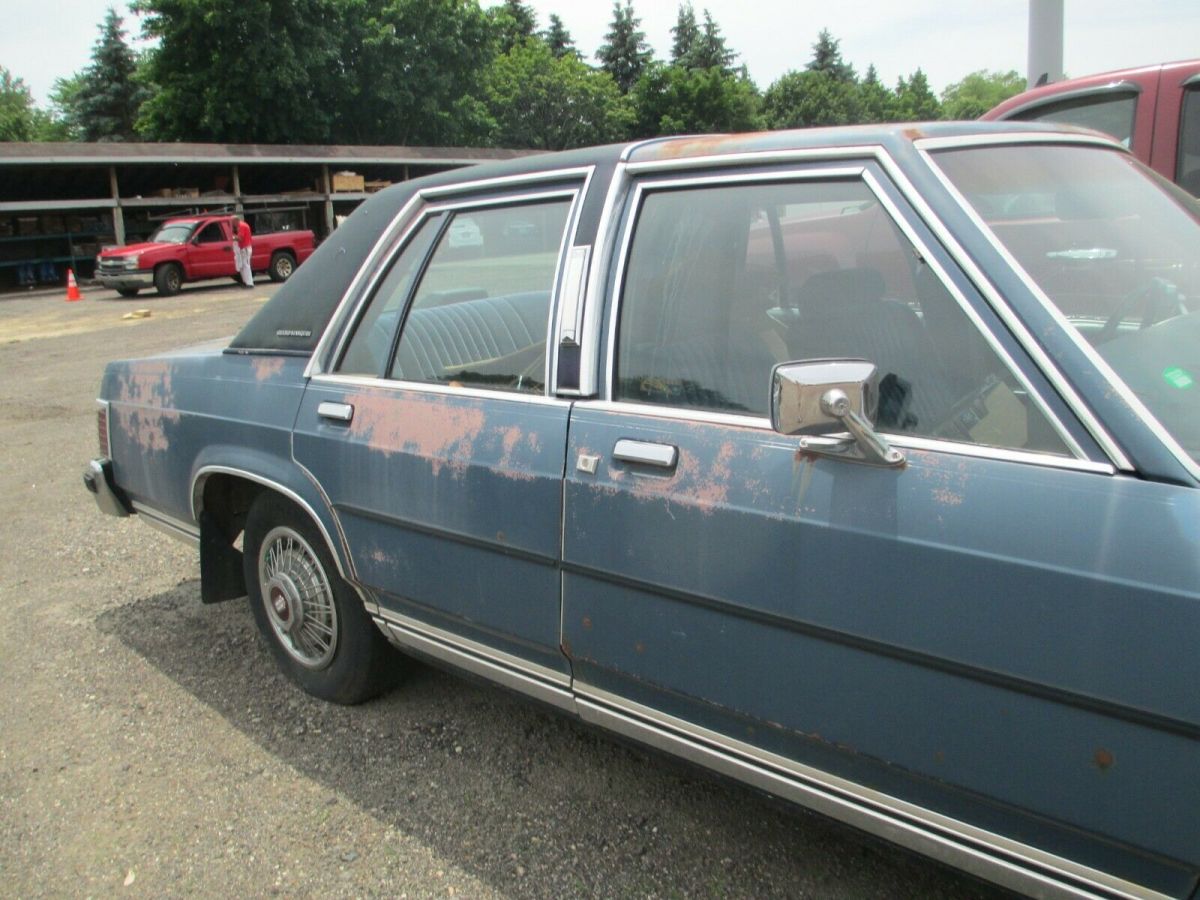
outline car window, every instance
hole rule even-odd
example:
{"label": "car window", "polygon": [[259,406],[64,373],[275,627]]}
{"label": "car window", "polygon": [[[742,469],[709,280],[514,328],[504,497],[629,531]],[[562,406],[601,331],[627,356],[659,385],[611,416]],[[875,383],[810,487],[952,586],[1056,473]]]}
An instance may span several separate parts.
{"label": "car window", "polygon": [[1185,90],[1182,106],[1176,180],[1182,187],[1194,196],[1200,197],[1200,85],[1194,85]]}
{"label": "car window", "polygon": [[226,240],[225,236],[219,223],[213,222],[205,226],[196,239],[198,243],[217,243]]}
{"label": "car window", "polygon": [[442,221],[442,215],[435,215],[424,220],[415,233],[410,236],[377,288],[359,322],[336,370],[342,374],[381,376],[384,371],[401,314],[415,276],[437,234]]}
{"label": "car window", "polygon": [[546,342],[550,296],[571,200],[567,199],[453,214],[419,283],[403,327],[390,377],[412,381],[538,393],[544,391]]}
{"label": "car window", "polygon": [[1025,110],[1012,117],[1016,120],[1052,122],[1095,129],[1113,136],[1127,148],[1132,148],[1134,118],[1138,96],[1135,92],[1106,93],[1099,96],[1080,97],[1049,103]]}
{"label": "car window", "polygon": [[621,297],[614,394],[616,400],[756,416],[768,416],[771,370],[781,362],[837,357],[866,359],[876,364],[881,379],[879,425],[882,431],[1065,454],[1065,447],[1019,383],[861,180],[789,182],[648,192],[638,212]]}

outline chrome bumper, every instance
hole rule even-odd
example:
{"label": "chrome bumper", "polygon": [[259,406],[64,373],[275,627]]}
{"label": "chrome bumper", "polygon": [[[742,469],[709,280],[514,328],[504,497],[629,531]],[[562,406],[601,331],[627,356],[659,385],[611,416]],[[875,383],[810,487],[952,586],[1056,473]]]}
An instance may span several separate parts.
{"label": "chrome bumper", "polygon": [[94,496],[100,511],[109,515],[124,517],[130,515],[132,510],[128,502],[118,488],[112,483],[112,465],[110,459],[92,459],[82,476],[85,486]]}
{"label": "chrome bumper", "polygon": [[153,272],[135,270],[122,273],[108,273],[101,271],[96,273],[96,278],[103,287],[112,289],[121,288],[154,288]]}

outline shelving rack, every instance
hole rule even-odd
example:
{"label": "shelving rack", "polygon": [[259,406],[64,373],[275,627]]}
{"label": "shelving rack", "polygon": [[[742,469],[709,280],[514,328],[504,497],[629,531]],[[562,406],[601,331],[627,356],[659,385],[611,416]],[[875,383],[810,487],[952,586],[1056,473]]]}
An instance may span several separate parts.
{"label": "shelving rack", "polygon": [[96,252],[103,246],[144,240],[164,218],[221,210],[244,213],[254,228],[257,221],[277,227],[313,228],[320,240],[334,229],[338,220],[370,195],[367,191],[334,191],[332,175],[345,169],[361,175],[367,184],[393,183],[452,168],[524,155],[524,151],[468,148],[111,143],[0,143],[0,291],[20,288],[31,282],[63,283],[67,266],[82,278],[92,277]]}

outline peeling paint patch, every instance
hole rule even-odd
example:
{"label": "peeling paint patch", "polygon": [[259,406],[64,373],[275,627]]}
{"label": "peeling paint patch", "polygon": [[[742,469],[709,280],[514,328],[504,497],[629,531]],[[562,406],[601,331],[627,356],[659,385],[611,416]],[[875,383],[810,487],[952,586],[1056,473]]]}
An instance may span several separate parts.
{"label": "peeling paint patch", "polygon": [[282,372],[286,361],[280,357],[253,357],[251,365],[255,380],[261,382],[269,380]]}
{"label": "peeling paint patch", "polygon": [[180,412],[174,408],[173,369],[171,364],[164,360],[148,360],[130,364],[127,370],[118,377],[113,405],[114,423],[130,440],[144,452],[166,451],[171,446],[166,426],[177,424],[181,417]]}
{"label": "peeling paint patch", "polygon": [[446,466],[456,475],[461,475],[474,457],[477,440],[486,425],[483,409],[455,404],[440,396],[408,397],[388,392],[366,390],[346,395],[346,401],[355,407],[350,427],[351,434],[364,442],[366,446],[387,456],[401,451],[429,459],[434,477]]}

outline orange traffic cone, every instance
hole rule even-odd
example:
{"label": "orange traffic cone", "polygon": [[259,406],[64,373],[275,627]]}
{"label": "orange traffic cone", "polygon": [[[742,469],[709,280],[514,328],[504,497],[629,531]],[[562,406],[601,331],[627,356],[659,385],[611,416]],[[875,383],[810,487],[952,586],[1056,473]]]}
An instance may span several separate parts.
{"label": "orange traffic cone", "polygon": [[72,270],[68,267],[67,274],[67,288],[66,301],[70,302],[81,301],[82,297]]}

